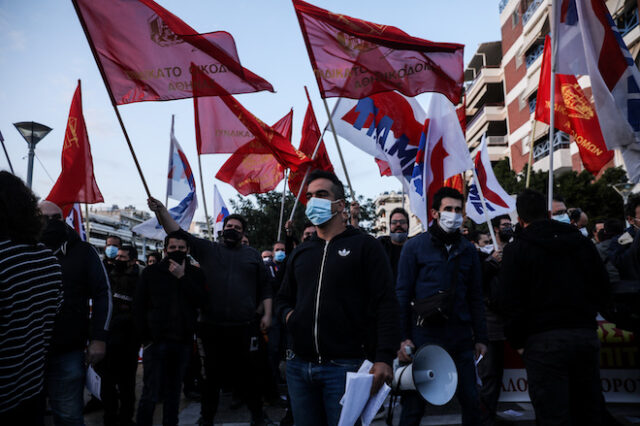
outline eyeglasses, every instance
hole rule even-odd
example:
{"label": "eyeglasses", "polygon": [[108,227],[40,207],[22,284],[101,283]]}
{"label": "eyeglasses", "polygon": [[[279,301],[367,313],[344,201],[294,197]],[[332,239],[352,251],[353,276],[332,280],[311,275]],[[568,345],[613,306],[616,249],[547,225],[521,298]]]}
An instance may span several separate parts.
{"label": "eyeglasses", "polygon": [[392,225],[406,225],[407,223],[407,221],[405,220],[391,220],[390,223]]}
{"label": "eyeglasses", "polygon": [[43,215],[45,222],[57,221],[61,221],[62,219],[62,215],[58,213],[54,213],[56,214],[48,215]]}

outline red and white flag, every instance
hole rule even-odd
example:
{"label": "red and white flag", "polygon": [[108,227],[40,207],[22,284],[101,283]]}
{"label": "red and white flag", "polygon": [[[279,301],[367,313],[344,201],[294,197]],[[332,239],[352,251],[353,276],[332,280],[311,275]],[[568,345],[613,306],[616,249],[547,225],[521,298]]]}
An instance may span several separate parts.
{"label": "red and white flag", "polygon": [[431,211],[433,195],[443,186],[446,179],[470,169],[473,165],[454,105],[445,96],[438,94],[432,94],[426,114],[427,118],[424,123],[409,189],[410,204],[412,211],[426,227],[432,218]]}
{"label": "red and white flag", "polygon": [[80,237],[82,241],[87,241],[87,236],[85,232],[85,228],[83,222],[83,218],[81,210],[81,207],[79,203],[74,203],[71,207],[68,214],[65,219],[66,223],[76,231]]}
{"label": "red and white flag", "polygon": [[[554,124],[556,128],[572,136],[577,144],[582,162],[586,170],[595,175],[608,163],[614,158],[614,152],[607,149],[600,127],[597,114],[591,103],[582,90],[574,75],[555,74],[555,115]],[[536,102],[535,119],[550,125],[550,112],[551,54],[550,39],[547,35],[545,42],[544,53]]]}
{"label": "red and white flag", "polygon": [[75,203],[82,203],[91,204],[103,202],[103,197],[97,185],[93,170],[93,164],[88,135],[82,111],[81,85],[79,80],[78,85],[73,97],[64,138],[61,160],[62,170],[57,180],[46,199],[61,207],[67,214],[71,205]]}
{"label": "red and white flag", "polygon": [[603,0],[562,0],[554,2],[556,8],[553,13],[557,18],[555,24],[557,36],[557,74],[589,75],[595,107],[603,137],[609,149],[619,148],[623,156],[630,180],[636,183],[640,181],[640,73]]}
{"label": "red and white flag", "polygon": [[[229,93],[247,93],[273,89],[270,83],[241,66],[233,37],[228,33],[223,31],[199,34],[183,21],[151,0],[73,0],[87,32],[88,39],[105,73],[108,85],[118,105],[136,102],[170,100],[192,97],[191,62],[208,75]],[[208,95],[221,94],[209,90]]]}
{"label": "red and white flag", "polygon": [[439,92],[446,96],[455,104],[459,104],[463,82],[463,45],[452,43],[438,43],[413,37],[395,27],[368,22],[322,9],[300,0],[292,0],[299,21],[311,63],[322,97],[342,97],[359,99],[381,92],[396,90],[410,97],[425,92]]}
{"label": "red and white flag", "polygon": [[[276,188],[283,178],[285,169],[265,144],[254,138],[234,152],[222,166],[216,175],[216,178],[231,185],[241,194],[245,196],[254,193],[263,193],[268,192]],[[290,142],[292,134],[292,125],[293,109],[271,127],[279,134]]]}
{"label": "red and white flag", "polygon": [[475,171],[474,178],[471,182],[465,210],[468,217],[478,224],[486,222],[487,218],[478,188],[479,183],[485,202],[489,219],[514,211],[516,207],[516,200],[503,189],[496,178],[491,165],[487,148],[486,135],[483,135],[479,150],[475,157],[474,163]]}

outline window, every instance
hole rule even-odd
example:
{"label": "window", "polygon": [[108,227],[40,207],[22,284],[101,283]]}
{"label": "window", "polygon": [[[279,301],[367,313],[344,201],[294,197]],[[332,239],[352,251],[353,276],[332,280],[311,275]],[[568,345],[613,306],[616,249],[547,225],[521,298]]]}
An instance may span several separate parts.
{"label": "window", "polygon": [[518,25],[519,21],[519,17],[518,12],[516,9],[511,16],[512,28],[514,28]]}

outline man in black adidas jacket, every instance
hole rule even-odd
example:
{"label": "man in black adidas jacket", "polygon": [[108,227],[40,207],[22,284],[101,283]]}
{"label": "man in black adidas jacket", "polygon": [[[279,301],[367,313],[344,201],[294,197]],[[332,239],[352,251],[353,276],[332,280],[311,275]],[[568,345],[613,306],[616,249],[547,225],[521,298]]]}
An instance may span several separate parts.
{"label": "man in black adidas jacket", "polygon": [[399,340],[398,309],[393,287],[393,277],[389,261],[380,243],[372,237],[344,224],[342,213],[345,208],[343,184],[332,173],[316,171],[309,175],[307,216],[317,227],[317,234],[296,248],[289,258],[282,286],[276,300],[278,313],[284,322],[291,337],[294,356],[287,362],[287,380],[295,423],[307,425],[336,425],[340,415],[340,399],[344,393],[347,372],[357,370],[365,358],[375,362],[371,372],[374,376],[373,393],[392,378],[391,366]]}
{"label": "man in black adidas jacket", "polygon": [[[90,244],[82,241],[77,233],[64,222],[62,210],[55,204],[49,201],[43,201],[40,205],[40,209],[46,220],[46,226],[42,236],[42,242],[53,251],[61,264],[64,294],[64,301],[61,309],[56,318],[47,365],[45,379],[45,386],[56,424],[83,424],[83,395],[85,372],[85,360],[92,365],[98,362],[105,356],[105,343],[107,339],[112,308],[109,281],[105,270],[97,252]],[[92,311],[90,320],[89,299],[92,299]]]}

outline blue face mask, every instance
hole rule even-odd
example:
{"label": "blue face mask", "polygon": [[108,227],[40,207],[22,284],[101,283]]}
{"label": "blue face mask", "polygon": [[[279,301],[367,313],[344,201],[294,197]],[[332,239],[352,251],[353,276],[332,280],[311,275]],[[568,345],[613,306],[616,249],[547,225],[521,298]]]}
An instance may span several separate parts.
{"label": "blue face mask", "polygon": [[275,252],[274,259],[276,262],[280,263],[284,261],[286,257],[286,255],[285,251],[279,250]]}
{"label": "blue face mask", "polygon": [[336,213],[331,213],[331,207],[332,201],[325,199],[313,197],[308,201],[305,213],[313,225],[321,225],[329,221]]}
{"label": "blue face mask", "polygon": [[105,256],[110,259],[114,259],[116,256],[118,251],[118,247],[111,245],[105,247]]}
{"label": "blue face mask", "polygon": [[571,222],[569,217],[567,213],[563,213],[565,214],[556,215],[552,216],[552,219],[563,223],[570,224]]}

